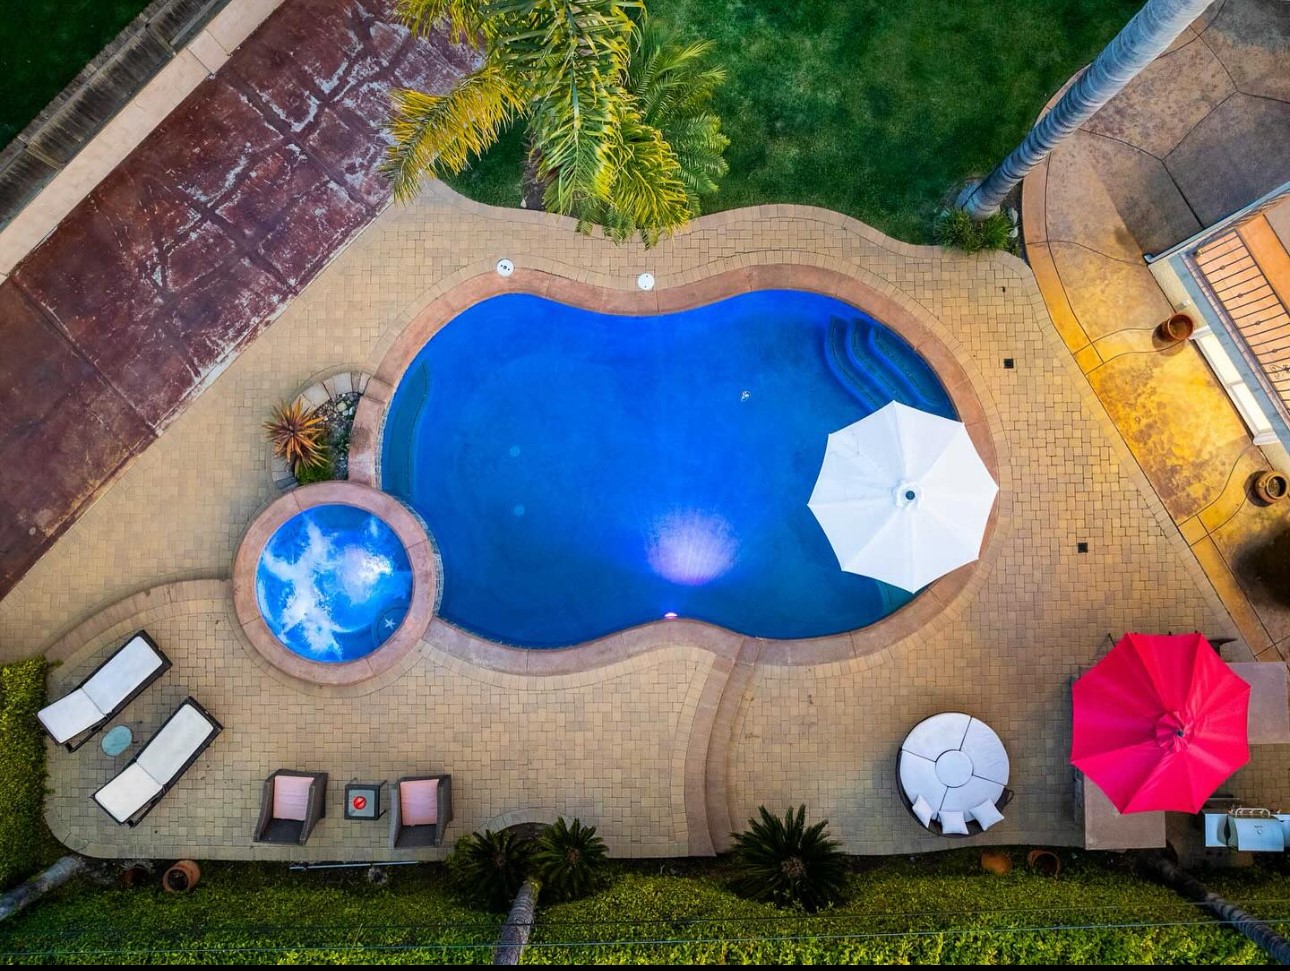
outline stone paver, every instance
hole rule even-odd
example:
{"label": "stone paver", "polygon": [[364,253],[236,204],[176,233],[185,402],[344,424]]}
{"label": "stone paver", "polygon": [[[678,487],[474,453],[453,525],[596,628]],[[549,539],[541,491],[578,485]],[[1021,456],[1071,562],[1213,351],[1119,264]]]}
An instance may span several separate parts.
{"label": "stone paver", "polygon": [[1253,444],[1248,429],[1195,346],[1162,348],[1152,332],[1174,309],[1144,262],[1143,253],[1159,253],[1290,180],[1290,18],[1279,0],[1225,0],[1214,4],[1178,42],[1051,155],[1025,182],[1023,208],[1027,253],[1059,334],[1256,654],[1264,658],[1290,657],[1290,596],[1275,560],[1290,535],[1290,508],[1258,506],[1251,498],[1250,478],[1275,461]]}
{"label": "stone paver", "polygon": [[473,55],[440,37],[416,41],[393,22],[393,0],[288,0],[209,78],[202,83],[0,285],[0,591],[1,596],[130,460],[140,452],[388,201],[387,183],[376,171],[385,144],[380,133],[392,85],[445,91]]}
{"label": "stone paver", "polygon": [[[762,804],[808,803],[854,852],[898,852],[944,845],[921,833],[900,807],[893,780],[895,749],[910,725],[935,710],[958,708],[978,714],[997,729],[1013,754],[1015,803],[984,842],[1078,842],[1069,793],[1067,680],[1103,653],[1107,631],[1201,629],[1216,635],[1233,633],[1230,620],[1054,331],[1028,268],[1008,255],[969,257],[900,244],[836,213],[787,206],[719,213],[651,251],[578,236],[567,219],[476,206],[436,184],[415,204],[386,211],[144,453],[0,604],[0,640],[10,657],[46,648],[76,624],[89,623],[54,648],[77,659],[56,672],[55,689],[76,679],[118,636],[145,623],[176,660],[175,670],[127,716],[146,734],[176,700],[191,691],[229,728],[189,778],[136,831],[114,826],[87,798],[111,769],[97,749],[51,754],[50,824],[74,845],[104,854],[191,852],[212,856],[284,855],[248,843],[261,778],[276,767],[326,768],[333,777],[333,813],[298,857],[381,857],[383,831],[339,820],[339,787],[349,778],[442,767],[454,773],[457,802],[454,832],[562,811],[602,824],[614,853],[637,855],[707,852]],[[501,255],[526,268],[621,291],[629,299],[637,272],[654,272],[661,306],[670,289],[742,268],[791,263],[851,275],[916,317],[950,349],[984,408],[999,463],[1000,516],[985,559],[931,621],[843,662],[747,639],[736,659],[681,624],[675,641],[614,661],[610,643],[591,669],[567,674],[501,673],[453,645],[461,637],[436,621],[408,666],[350,690],[294,686],[239,640],[226,585],[236,544],[255,511],[275,494],[259,424],[275,400],[293,393],[315,373],[340,367],[375,372],[405,326],[454,285],[488,273]]]}

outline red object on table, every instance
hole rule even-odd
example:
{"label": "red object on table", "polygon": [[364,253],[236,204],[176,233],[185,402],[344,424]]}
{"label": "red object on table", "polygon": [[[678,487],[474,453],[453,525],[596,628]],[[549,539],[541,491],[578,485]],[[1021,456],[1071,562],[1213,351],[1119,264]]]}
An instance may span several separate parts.
{"label": "red object on table", "polygon": [[1124,813],[1170,810],[1195,813],[1230,775],[1249,761],[1247,730],[1250,685],[1231,671],[1201,634],[1149,635],[1130,633],[1073,685],[1074,722],[1071,761]]}

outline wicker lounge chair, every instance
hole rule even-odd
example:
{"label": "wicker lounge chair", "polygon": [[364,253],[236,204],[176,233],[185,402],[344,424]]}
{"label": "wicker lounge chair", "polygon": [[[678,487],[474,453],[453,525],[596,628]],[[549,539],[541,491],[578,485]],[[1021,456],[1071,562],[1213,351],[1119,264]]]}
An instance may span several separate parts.
{"label": "wicker lounge chair", "polygon": [[325,816],[325,801],[328,773],[306,772],[282,769],[273,773],[264,783],[261,812],[254,837],[254,842],[284,844],[305,844],[318,821]]}
{"label": "wicker lounge chair", "polygon": [[143,630],[133,635],[104,661],[76,688],[38,713],[38,718],[47,733],[55,742],[74,752],[172,666],[171,662]]}
{"label": "wicker lounge chair", "polygon": [[390,848],[432,847],[441,845],[447,825],[452,820],[451,776],[446,774],[401,778],[395,784],[392,798],[390,838]]}
{"label": "wicker lounge chair", "polygon": [[94,794],[95,801],[119,823],[133,827],[143,819],[224,729],[203,707],[190,697],[185,700],[149,740],[130,763],[114,778]]}

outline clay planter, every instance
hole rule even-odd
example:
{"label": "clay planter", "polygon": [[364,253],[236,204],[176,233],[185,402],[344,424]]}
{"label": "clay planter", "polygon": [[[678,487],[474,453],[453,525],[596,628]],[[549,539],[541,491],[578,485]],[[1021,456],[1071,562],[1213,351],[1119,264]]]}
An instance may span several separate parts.
{"label": "clay planter", "polygon": [[982,850],[980,862],[982,869],[992,874],[1000,876],[1005,875],[1011,871],[1012,863],[1010,856],[1006,851],[994,849]]}
{"label": "clay planter", "polygon": [[1176,313],[1172,315],[1158,327],[1160,338],[1171,345],[1183,342],[1191,337],[1195,328],[1194,320],[1187,314]]}
{"label": "clay planter", "polygon": [[122,871],[120,877],[122,886],[127,889],[137,889],[145,885],[149,879],[149,871],[143,866],[139,865],[135,865],[127,868]]}
{"label": "clay planter", "polygon": [[186,860],[181,860],[172,865],[165,873],[162,880],[163,888],[168,892],[178,893],[190,891],[200,881],[200,869],[196,861]]}
{"label": "clay planter", "polygon": [[1274,503],[1284,498],[1288,490],[1287,476],[1275,471],[1264,471],[1257,474],[1253,481],[1253,489],[1257,497],[1265,503]]}
{"label": "clay planter", "polygon": [[1060,874],[1061,868],[1060,860],[1055,853],[1044,849],[1032,849],[1027,856],[1027,865],[1041,875],[1055,878]]}

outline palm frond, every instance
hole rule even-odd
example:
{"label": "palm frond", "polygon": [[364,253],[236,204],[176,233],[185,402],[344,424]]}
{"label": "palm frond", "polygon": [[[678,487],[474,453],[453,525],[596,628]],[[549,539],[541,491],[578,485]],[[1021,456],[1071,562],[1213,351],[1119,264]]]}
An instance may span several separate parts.
{"label": "palm frond", "polygon": [[414,33],[424,36],[441,25],[446,25],[454,42],[470,41],[487,36],[487,26],[490,21],[488,0],[397,0],[395,11],[399,19]]}
{"label": "palm frond", "polygon": [[406,89],[397,90],[392,94],[393,112],[387,129],[394,139],[382,168],[391,177],[395,197],[404,202],[416,195],[424,176],[438,177],[459,172],[495,142],[501,129],[524,106],[507,71],[491,60],[481,68],[465,78],[446,95],[433,95]]}

